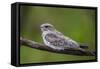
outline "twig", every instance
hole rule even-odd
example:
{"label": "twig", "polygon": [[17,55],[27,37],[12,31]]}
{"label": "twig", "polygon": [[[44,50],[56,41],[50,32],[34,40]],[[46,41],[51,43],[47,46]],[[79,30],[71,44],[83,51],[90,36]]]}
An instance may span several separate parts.
{"label": "twig", "polygon": [[19,46],[23,45],[31,48],[38,49],[44,51],[52,52],[55,53],[66,54],[67,55],[68,54],[73,55],[86,56],[92,56],[96,55],[92,52],[85,50],[77,49],[67,48],[69,49],[60,50],[54,49],[43,44],[41,44],[31,40],[25,39],[21,37],[20,39],[20,43],[21,45]]}

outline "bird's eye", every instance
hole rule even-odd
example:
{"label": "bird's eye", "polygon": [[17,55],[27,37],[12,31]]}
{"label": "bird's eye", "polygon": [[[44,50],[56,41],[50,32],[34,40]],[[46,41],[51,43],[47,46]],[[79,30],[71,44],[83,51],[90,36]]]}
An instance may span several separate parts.
{"label": "bird's eye", "polygon": [[45,26],[45,28],[48,28],[50,26]]}

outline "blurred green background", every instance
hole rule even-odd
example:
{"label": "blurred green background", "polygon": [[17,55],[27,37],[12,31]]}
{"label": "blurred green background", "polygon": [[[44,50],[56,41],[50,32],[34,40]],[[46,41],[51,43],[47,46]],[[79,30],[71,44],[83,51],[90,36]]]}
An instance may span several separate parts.
{"label": "blurred green background", "polygon": [[[63,33],[64,35],[69,37],[78,42],[81,43],[85,44],[89,46],[89,49],[87,50],[95,50],[95,10],[91,9],[85,9],[69,8],[62,8],[50,7],[30,6],[21,6],[20,9],[20,36],[24,37],[24,38],[36,41],[40,43],[44,43],[43,42],[41,35],[40,25],[44,23],[50,23],[54,25],[56,29]],[[30,48],[25,46],[21,46],[20,49],[20,62],[21,64],[30,63],[36,63],[47,62],[51,62],[68,61],[73,61],[88,60],[92,60],[96,58],[93,56],[79,56],[63,54],[53,53],[45,51],[42,51],[35,49]]]}

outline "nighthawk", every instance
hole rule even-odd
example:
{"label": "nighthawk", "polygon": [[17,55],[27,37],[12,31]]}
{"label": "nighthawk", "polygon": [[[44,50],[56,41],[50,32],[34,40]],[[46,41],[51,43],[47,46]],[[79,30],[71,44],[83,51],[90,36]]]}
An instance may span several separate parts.
{"label": "nighthawk", "polygon": [[43,23],[40,27],[42,32],[42,37],[45,45],[46,45],[54,49],[61,50],[63,50],[67,48],[78,49],[85,50],[81,48],[80,49],[80,44],[68,37],[63,35],[62,33],[56,30],[52,24],[46,23],[44,25]]}

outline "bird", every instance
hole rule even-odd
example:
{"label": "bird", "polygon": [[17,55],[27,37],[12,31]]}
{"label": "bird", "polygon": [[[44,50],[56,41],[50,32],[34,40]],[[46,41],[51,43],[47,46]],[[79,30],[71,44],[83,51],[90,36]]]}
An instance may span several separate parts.
{"label": "bird", "polygon": [[[67,36],[66,36],[62,33],[57,30],[56,29],[52,24],[48,23],[43,23],[45,24],[41,24],[40,27],[40,28],[42,32],[42,36],[44,44],[53,49],[59,50],[63,50],[69,48],[74,49],[78,49],[84,51],[84,48],[83,50],[84,46],[80,45],[79,43],[72,39]],[[82,46],[83,48],[81,48]]]}

